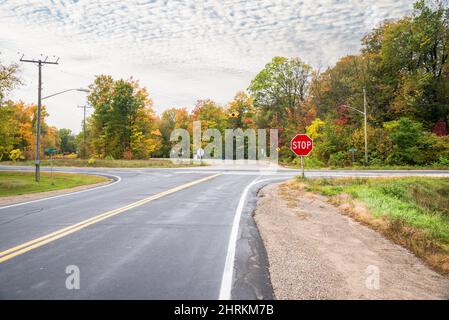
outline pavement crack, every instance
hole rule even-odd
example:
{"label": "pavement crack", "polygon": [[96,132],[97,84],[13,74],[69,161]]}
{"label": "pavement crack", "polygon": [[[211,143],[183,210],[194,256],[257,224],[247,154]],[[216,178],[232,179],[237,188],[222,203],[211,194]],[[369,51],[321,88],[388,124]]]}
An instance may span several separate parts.
{"label": "pavement crack", "polygon": [[31,211],[27,213],[26,213],[14,218],[0,223],[0,226],[3,225],[9,224],[10,223],[21,219],[25,217],[29,216],[33,214],[38,213],[43,211],[43,208],[39,208],[39,209]]}

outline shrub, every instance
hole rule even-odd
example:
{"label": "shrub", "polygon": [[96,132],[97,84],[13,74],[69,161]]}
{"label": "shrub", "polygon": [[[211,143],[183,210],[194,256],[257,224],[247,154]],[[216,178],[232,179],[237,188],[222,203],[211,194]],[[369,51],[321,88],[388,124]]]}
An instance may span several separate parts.
{"label": "shrub", "polygon": [[14,149],[12,150],[11,150],[9,154],[9,158],[14,162],[15,162],[22,157],[22,153],[20,149]]}
{"label": "shrub", "polygon": [[436,165],[447,166],[449,167],[449,158],[441,157],[440,157],[438,161],[438,162],[435,163]]}
{"label": "shrub", "polygon": [[95,158],[90,158],[89,160],[88,158],[87,164],[90,165],[94,165],[96,161]]}
{"label": "shrub", "polygon": [[[320,168],[325,166],[325,164],[317,158],[315,157],[305,157],[305,167],[308,168]],[[295,159],[299,165],[300,163],[300,159],[299,157]]]}
{"label": "shrub", "polygon": [[329,164],[332,166],[340,167],[344,166],[348,164],[347,154],[345,152],[341,151],[331,154],[330,158],[329,159]]}
{"label": "shrub", "polygon": [[422,162],[421,154],[417,144],[421,141],[423,135],[422,128],[422,124],[404,117],[399,120],[390,122],[385,124],[385,127],[391,130],[390,138],[393,143],[393,148],[391,153],[387,158],[387,162],[394,165],[409,164],[418,164]]}
{"label": "shrub", "polygon": [[383,166],[384,163],[382,159],[378,158],[372,158],[374,159],[370,159],[369,164],[369,165],[374,166]]}

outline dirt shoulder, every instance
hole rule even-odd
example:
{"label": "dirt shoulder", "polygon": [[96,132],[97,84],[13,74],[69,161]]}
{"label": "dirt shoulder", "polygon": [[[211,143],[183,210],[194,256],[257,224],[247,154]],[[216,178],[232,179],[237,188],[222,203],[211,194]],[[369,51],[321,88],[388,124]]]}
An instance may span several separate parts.
{"label": "dirt shoulder", "polygon": [[410,252],[388,240],[378,233],[340,213],[337,208],[326,202],[324,197],[307,192],[294,190],[294,194],[286,194],[287,190],[280,184],[272,184],[260,190],[255,219],[267,251],[272,284],[276,299],[449,299],[449,278],[436,273]]}
{"label": "dirt shoulder", "polygon": [[79,186],[71,188],[42,192],[32,193],[21,195],[12,196],[0,197],[0,206],[5,206],[23,202],[32,201],[64,194],[76,192],[101,186],[106,185],[112,182],[114,180],[110,179],[107,181],[98,183]]}

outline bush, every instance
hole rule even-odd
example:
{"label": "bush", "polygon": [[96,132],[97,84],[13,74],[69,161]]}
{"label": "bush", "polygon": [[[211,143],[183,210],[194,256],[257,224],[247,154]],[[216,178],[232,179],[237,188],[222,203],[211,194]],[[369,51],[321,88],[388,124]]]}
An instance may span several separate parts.
{"label": "bush", "polygon": [[383,166],[384,163],[382,159],[378,158],[372,158],[374,159],[370,159],[369,164],[369,165],[374,166]]}
{"label": "bush", "polygon": [[22,153],[20,149],[14,149],[12,150],[11,150],[9,154],[9,158],[14,162],[15,162],[22,157]]}
{"label": "bush", "polygon": [[422,124],[404,117],[399,120],[390,122],[385,124],[386,128],[391,129],[390,138],[393,143],[393,149],[391,153],[387,158],[387,162],[394,165],[411,164],[418,164],[423,162],[418,145],[421,140],[423,135],[422,128]]}
{"label": "bush", "polygon": [[441,166],[445,166],[449,167],[449,158],[441,157],[440,157],[438,161],[439,162],[434,163],[437,165]]}
{"label": "bush", "polygon": [[441,158],[449,158],[449,137],[440,137],[434,134],[426,133],[422,137],[419,143],[418,147],[420,151],[420,163],[425,164],[432,164],[436,162]]}
{"label": "bush", "polygon": [[90,158],[89,160],[88,158],[87,164],[90,165],[94,165],[96,161],[95,158]]}
{"label": "bush", "polygon": [[[308,168],[320,168],[325,166],[325,164],[317,158],[315,157],[305,157],[305,167]],[[300,166],[300,158],[296,158],[295,161],[297,161]]]}
{"label": "bush", "polygon": [[348,164],[347,153],[342,151],[337,152],[332,154],[331,155],[329,159],[329,165],[337,167],[342,167],[347,165]]}

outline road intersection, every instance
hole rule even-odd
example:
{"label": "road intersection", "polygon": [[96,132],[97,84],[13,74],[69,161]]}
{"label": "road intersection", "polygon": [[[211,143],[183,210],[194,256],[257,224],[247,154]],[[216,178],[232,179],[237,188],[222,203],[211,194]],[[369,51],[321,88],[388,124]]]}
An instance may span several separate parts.
{"label": "road intersection", "polygon": [[[298,175],[300,171],[284,169],[268,170],[264,168],[239,166],[162,169],[57,168],[56,171],[99,174],[111,177],[115,182],[103,187],[8,206],[0,207],[0,299],[245,299],[272,299],[264,249],[251,216],[255,204],[257,189],[269,183],[286,180]],[[401,176],[406,175],[447,176],[448,171],[336,171],[315,170],[306,172],[307,177],[373,176]],[[67,266],[76,266],[80,273],[80,289],[69,290],[66,286]],[[32,168],[3,166],[0,170],[32,170]]]}

